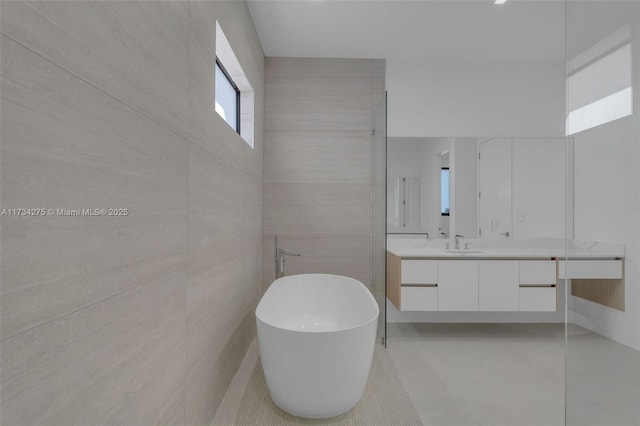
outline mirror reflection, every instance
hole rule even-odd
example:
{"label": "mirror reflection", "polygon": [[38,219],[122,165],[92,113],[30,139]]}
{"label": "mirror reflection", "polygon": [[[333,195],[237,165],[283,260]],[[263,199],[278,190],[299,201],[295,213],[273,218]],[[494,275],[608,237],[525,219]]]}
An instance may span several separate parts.
{"label": "mirror reflection", "polygon": [[462,235],[466,238],[564,238],[565,220],[563,213],[565,204],[565,140],[561,138],[543,138],[521,137],[496,138],[488,137],[466,138],[452,137],[390,138],[388,142],[388,185],[387,204],[388,232],[392,234],[428,234],[430,239],[451,238],[456,235]]}

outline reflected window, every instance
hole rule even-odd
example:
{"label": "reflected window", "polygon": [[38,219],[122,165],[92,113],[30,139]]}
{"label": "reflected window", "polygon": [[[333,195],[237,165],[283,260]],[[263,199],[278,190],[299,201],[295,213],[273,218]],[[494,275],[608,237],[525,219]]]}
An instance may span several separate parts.
{"label": "reflected window", "polygon": [[598,58],[581,66],[567,78],[567,98],[569,110],[566,126],[566,135],[571,135],[633,114],[633,100],[631,70],[631,45],[628,43],[604,55],[597,55],[595,48],[582,54]]}
{"label": "reflected window", "polygon": [[441,168],[440,180],[441,186],[440,191],[441,195],[440,210],[442,216],[449,216],[450,212],[450,202],[449,179],[449,169],[450,168],[446,167]]}

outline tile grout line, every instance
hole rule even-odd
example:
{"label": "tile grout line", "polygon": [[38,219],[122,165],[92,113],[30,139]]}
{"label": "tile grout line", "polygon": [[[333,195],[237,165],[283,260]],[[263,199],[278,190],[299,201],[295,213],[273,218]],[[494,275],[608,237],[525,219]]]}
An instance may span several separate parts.
{"label": "tile grout line", "polygon": [[0,32],[2,36],[41,58],[61,70],[69,74],[103,94],[123,105],[129,109],[142,116],[152,122],[177,136],[186,142],[190,142],[189,137],[178,132],[144,113],[98,86],[88,81],[84,78],[78,75],[72,71],[57,63],[40,53],[25,45],[21,42],[3,32]]}
{"label": "tile grout line", "polygon": [[[176,136],[185,143],[196,145],[226,164],[248,174],[252,174],[252,172],[234,164],[230,163],[228,159],[223,158],[219,153],[212,151],[193,140],[191,136],[179,132],[167,126],[134,107],[75,73],[22,43],[4,32],[0,31],[0,35],[13,42],[70,75],[110,98],[153,123],[163,128]],[[188,77],[187,88],[192,80]],[[189,94],[186,99],[189,100]]]}
{"label": "tile grout line", "polygon": [[[185,258],[184,307],[185,311],[184,318],[184,357],[182,398],[183,404],[183,413],[182,424],[187,425],[187,394],[188,362],[187,358],[188,354],[188,319],[189,315],[188,302],[189,272],[189,181],[189,159],[191,147],[188,139],[185,148],[185,168],[186,172],[185,187]],[[191,40],[191,0],[186,3],[187,9],[187,18],[189,22],[188,41],[187,83],[187,117],[189,117],[191,99],[191,62],[190,58]],[[190,118],[187,118],[188,123]]]}

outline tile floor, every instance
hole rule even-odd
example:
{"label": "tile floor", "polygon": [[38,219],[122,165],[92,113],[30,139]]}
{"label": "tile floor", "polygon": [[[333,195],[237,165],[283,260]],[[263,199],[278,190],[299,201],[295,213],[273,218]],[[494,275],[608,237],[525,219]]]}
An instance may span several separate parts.
{"label": "tile floor", "polygon": [[[424,425],[510,425],[548,426],[565,424],[565,332],[563,324],[472,324],[390,323],[388,327],[388,354]],[[570,357],[568,364],[566,425],[633,426],[640,425],[640,353],[576,326],[572,326],[568,329]]]}
{"label": "tile floor", "polygon": [[259,358],[257,341],[254,340],[222,402],[211,426],[296,426],[300,425],[313,426],[420,426],[421,422],[410,399],[399,380],[387,352],[381,345],[376,345],[368,381],[362,398],[354,408],[345,414],[326,419],[306,419],[290,415],[279,409],[271,400]]}
{"label": "tile floor", "polygon": [[566,366],[567,378],[567,424],[571,426],[599,426],[603,425],[622,426],[640,426],[640,352],[617,343],[577,326],[569,328],[568,341],[568,357]]}

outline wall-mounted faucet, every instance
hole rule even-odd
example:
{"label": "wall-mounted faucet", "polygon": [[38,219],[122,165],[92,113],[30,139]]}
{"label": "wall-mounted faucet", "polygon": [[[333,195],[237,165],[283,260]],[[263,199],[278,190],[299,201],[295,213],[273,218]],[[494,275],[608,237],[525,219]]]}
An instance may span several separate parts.
{"label": "wall-mounted faucet", "polygon": [[296,253],[292,253],[288,252],[284,249],[278,247],[278,239],[277,234],[274,239],[275,241],[274,247],[275,247],[274,253],[275,271],[275,278],[277,279],[284,276],[284,270],[285,256],[294,256],[298,257],[302,255]]}
{"label": "wall-mounted faucet", "polygon": [[459,250],[460,248],[460,239],[465,237],[462,235],[457,234],[456,236],[455,234],[455,242],[454,249]]}

